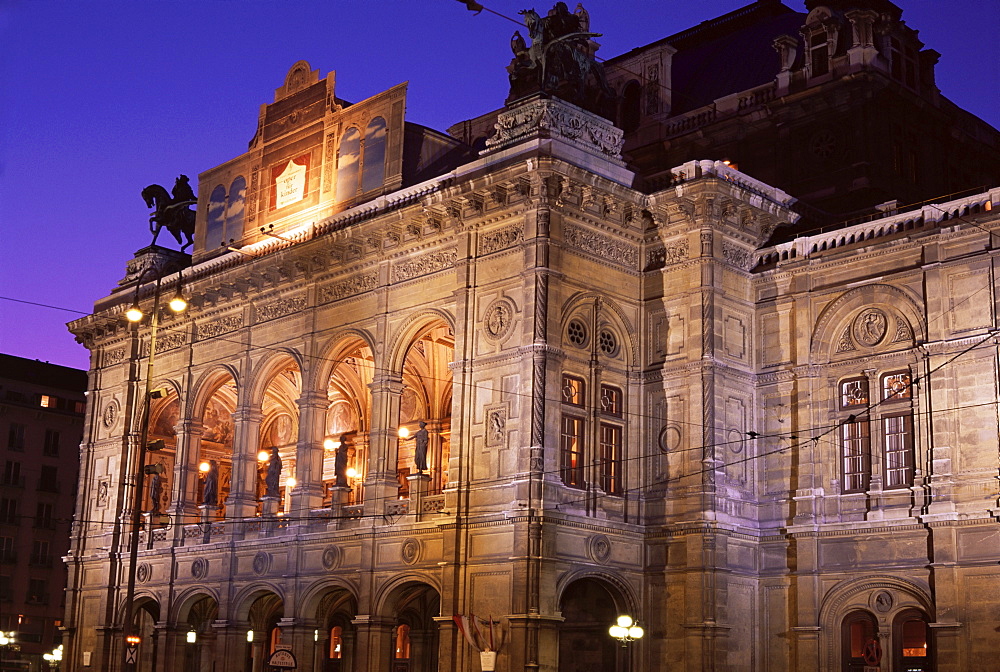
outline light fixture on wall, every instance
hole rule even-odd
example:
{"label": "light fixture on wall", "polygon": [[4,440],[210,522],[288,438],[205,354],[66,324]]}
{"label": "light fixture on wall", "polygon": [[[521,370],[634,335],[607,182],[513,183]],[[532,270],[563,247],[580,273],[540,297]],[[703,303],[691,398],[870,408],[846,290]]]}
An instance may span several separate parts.
{"label": "light fixture on wall", "polygon": [[644,634],[644,629],[637,625],[631,616],[627,615],[622,615],[617,618],[616,624],[609,627],[609,634],[620,641],[622,646],[626,646],[628,643],[642,638]]}
{"label": "light fixture on wall", "polygon": [[408,428],[404,426],[398,429],[398,437],[405,439],[409,437],[410,433]]}

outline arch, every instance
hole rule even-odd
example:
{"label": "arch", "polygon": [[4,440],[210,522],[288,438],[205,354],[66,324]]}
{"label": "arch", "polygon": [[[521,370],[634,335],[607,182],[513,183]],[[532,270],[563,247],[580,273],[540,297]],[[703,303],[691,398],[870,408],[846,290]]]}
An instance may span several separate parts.
{"label": "arch", "polygon": [[385,616],[390,615],[399,607],[399,600],[403,595],[402,589],[418,584],[432,589],[440,596],[442,591],[440,585],[434,577],[417,572],[412,571],[398,574],[381,586],[377,591],[374,597],[373,602],[377,614]]}
{"label": "arch", "polygon": [[441,612],[441,593],[439,587],[430,584],[424,577],[417,579],[411,576],[406,580],[392,582],[391,589],[380,591],[379,600],[381,607],[378,614],[393,621],[391,647],[386,653],[394,665],[405,665],[407,669],[420,670],[431,669],[438,659],[439,637],[437,619]]}
{"label": "arch", "polygon": [[192,608],[199,602],[205,599],[213,600],[217,604],[219,604],[219,595],[217,591],[209,587],[197,585],[191,586],[178,593],[174,600],[173,617],[170,619],[173,623],[180,624],[188,622],[191,616]]}
{"label": "arch", "polygon": [[[822,599],[819,615],[822,654],[826,659],[826,669],[839,670],[841,654],[840,642],[841,624],[848,614],[855,611],[863,611],[880,614],[878,618],[881,623],[891,623],[897,614],[915,608],[933,617],[934,610],[928,586],[909,579],[887,575],[879,576],[875,575],[858,579],[848,579],[833,586]],[[890,595],[887,601],[879,597],[884,594]]]}
{"label": "arch", "polygon": [[586,568],[568,573],[561,577],[556,586],[557,602],[561,602],[566,589],[574,582],[586,579],[591,579],[604,583],[615,590],[622,601],[614,605],[619,609],[634,615],[639,613],[640,607],[640,600],[632,585],[618,575],[607,571],[595,570],[591,568]]}
{"label": "arch", "polygon": [[301,383],[304,358],[300,352],[292,348],[279,347],[258,362],[249,378],[249,402],[254,406],[258,406],[263,403],[268,388],[271,384],[274,377],[287,370],[289,362],[293,363],[297,372],[298,381],[297,386],[302,389]]}
{"label": "arch", "polygon": [[336,198],[338,202],[348,201],[356,195],[358,189],[359,175],[359,166],[361,151],[361,133],[357,127],[351,126],[342,135],[339,147],[337,166]]}
{"label": "arch", "polygon": [[[600,301],[601,309],[598,318],[598,328],[604,316],[611,317],[610,321],[622,336],[622,361],[627,366],[636,366],[638,359],[637,349],[635,343],[635,330],[631,326],[626,314],[617,301],[612,300],[593,292],[582,292],[570,296],[563,304],[559,329],[561,335],[566,333],[570,320],[579,315],[581,311],[593,309],[595,301]],[[592,333],[588,342],[592,342],[597,335]],[[589,326],[592,321],[587,321]]]}
{"label": "arch", "polygon": [[363,193],[382,188],[384,179],[386,152],[386,139],[387,135],[385,118],[378,116],[370,121],[365,130],[364,143],[364,151],[362,163],[362,184],[361,189]]}
{"label": "arch", "polygon": [[212,190],[209,200],[206,216],[206,224],[204,244],[205,249],[209,250],[225,243],[225,224],[226,190],[225,185],[219,184]]}
{"label": "arch", "polygon": [[352,584],[338,576],[333,576],[316,582],[308,586],[304,592],[297,599],[297,612],[296,617],[305,619],[318,618],[324,606],[324,602],[331,593],[343,592],[357,603],[359,598],[357,586]]}
{"label": "arch", "polygon": [[230,604],[229,620],[239,623],[248,623],[250,619],[250,611],[260,598],[271,596],[284,603],[284,596],[279,586],[269,582],[260,581],[247,585],[234,596]]}
{"label": "arch", "polygon": [[318,348],[318,362],[307,371],[303,371],[303,388],[320,391],[332,374],[338,363],[338,359],[352,346],[355,341],[362,341],[374,354],[376,339],[368,330],[350,328],[339,332],[327,340],[323,345]]}
{"label": "arch", "polygon": [[640,621],[639,614],[626,607],[636,604],[633,600],[628,600],[619,589],[620,582],[609,575],[587,573],[564,582],[560,589],[558,602],[563,621],[559,626],[558,645],[558,672],[568,672],[578,669],[581,664],[587,669],[600,669],[609,672],[623,672],[627,669],[625,660],[620,651],[621,647],[607,634],[609,626],[615,623],[618,616],[627,614]]}
{"label": "arch", "polygon": [[[925,331],[922,314],[918,302],[906,290],[884,284],[871,284],[848,290],[825,306],[816,321],[811,337],[810,352],[814,361],[823,357],[825,362],[832,359],[840,337],[855,312],[863,308],[879,308],[888,316],[902,317],[910,330],[910,336],[904,347],[911,347],[913,343],[923,340]],[[893,324],[887,328],[894,328]]]}
{"label": "arch", "polygon": [[420,311],[406,318],[400,325],[392,339],[391,343],[385,352],[389,354],[382,370],[401,373],[405,357],[414,340],[436,322],[443,322],[453,333],[455,329],[455,321],[453,316],[446,311],[434,308],[428,308]]}
{"label": "arch", "polygon": [[187,417],[195,417],[197,411],[203,407],[221,385],[226,383],[227,377],[238,390],[240,386],[240,376],[236,368],[230,365],[216,365],[201,374],[191,387],[192,393],[187,396],[187,403],[183,415]]}
{"label": "arch", "polygon": [[621,124],[622,130],[626,133],[630,133],[636,130],[640,124],[641,114],[642,86],[638,81],[633,79],[626,83],[623,89],[621,101]]}
{"label": "arch", "polygon": [[230,185],[227,203],[225,221],[225,242],[232,240],[238,240],[242,238],[245,209],[246,179],[242,175],[236,177]]}

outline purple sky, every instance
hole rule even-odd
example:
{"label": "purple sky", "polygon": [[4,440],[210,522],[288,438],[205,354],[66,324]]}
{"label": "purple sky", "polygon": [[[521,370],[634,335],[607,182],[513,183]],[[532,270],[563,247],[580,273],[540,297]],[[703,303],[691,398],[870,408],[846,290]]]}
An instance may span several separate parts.
{"label": "purple sky", "polygon": [[[500,107],[507,93],[506,72],[513,24],[487,11],[475,17],[454,0],[347,2],[340,0],[59,1],[39,0],[0,0],[0,279],[0,352],[87,369],[87,351],[75,342],[64,326],[74,313],[9,301],[13,298],[85,312],[123,276],[126,261],[150,240],[141,189],[154,182],[170,187],[178,174],[196,175],[243,152],[255,130],[259,104],[269,102],[293,62],[306,59],[322,75],[336,69],[338,96],[355,102],[409,80],[407,119],[442,130],[452,123]],[[897,0],[907,24],[919,30],[925,45],[942,53],[936,79],[943,94],[993,125],[1000,126],[1000,62],[993,43],[1000,32],[1000,3],[996,0]],[[750,0],[593,0],[585,2],[595,31],[604,33],[599,57],[609,58],[748,4]],[[547,11],[551,1],[491,0],[486,6],[513,18],[524,7]],[[792,9],[803,10],[802,0],[784,0]]]}

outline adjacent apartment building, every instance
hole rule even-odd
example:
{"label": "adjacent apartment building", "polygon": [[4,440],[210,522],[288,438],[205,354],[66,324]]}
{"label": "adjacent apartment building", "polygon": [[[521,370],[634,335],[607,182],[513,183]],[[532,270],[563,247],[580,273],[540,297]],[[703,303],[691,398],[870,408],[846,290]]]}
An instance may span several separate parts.
{"label": "adjacent apartment building", "polygon": [[[261,112],[249,150],[199,175],[196,236],[191,256],[154,246],[137,252],[118,288],[69,327],[93,354],[66,614],[68,670],[124,669],[123,630],[136,635],[135,669],[262,672],[275,655],[314,671],[417,672],[479,670],[480,657],[453,617],[493,620],[498,670],[552,672],[714,670],[861,672],[995,670],[1000,611],[997,237],[1000,225],[1000,134],[943,98],[932,82],[934,58],[887,0],[808,2],[805,13],[765,0],[598,66],[585,10],[526,14],[526,36],[512,42],[511,93],[504,108],[439,132],[405,122],[405,84],[353,105],[337,95],[333,77],[296,62]],[[625,647],[607,629],[627,613],[646,633]],[[176,315],[156,306],[179,289],[189,303]],[[727,40],[754,58],[712,60]],[[124,312],[134,304],[158,319],[128,323]],[[143,516],[132,525],[137,480]]]}
{"label": "adjacent apartment building", "polygon": [[42,669],[42,655],[51,652],[62,642],[61,628],[65,609],[66,566],[62,560],[69,548],[70,526],[76,500],[87,378],[84,371],[0,353],[0,543],[0,630],[9,642],[0,648],[0,668],[5,669]]}

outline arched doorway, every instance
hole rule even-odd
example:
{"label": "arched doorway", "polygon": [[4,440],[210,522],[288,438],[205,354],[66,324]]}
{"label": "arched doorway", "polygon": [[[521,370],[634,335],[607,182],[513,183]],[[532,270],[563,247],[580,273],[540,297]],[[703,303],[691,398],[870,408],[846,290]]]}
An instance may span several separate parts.
{"label": "arched doorway", "polygon": [[933,663],[933,653],[928,620],[921,611],[914,609],[909,609],[897,615],[893,625],[893,655],[895,669],[905,672],[931,672],[935,669]]}
{"label": "arched doorway", "polygon": [[192,672],[212,672],[215,653],[216,636],[211,623],[216,620],[218,612],[218,604],[213,597],[205,595],[194,599],[183,621],[178,624],[181,630],[182,646],[181,654],[178,658],[183,661],[183,669]]}
{"label": "arched doorway", "polygon": [[[409,497],[407,476],[417,472],[416,458],[419,450],[426,450],[427,473],[431,478],[428,488],[428,494],[440,494],[447,483],[450,448],[452,394],[453,381],[450,366],[455,357],[455,343],[453,330],[445,322],[439,321],[428,326],[415,337],[406,351],[402,369],[403,388],[400,399],[399,416],[400,440],[398,444],[397,471],[400,487],[400,497]],[[421,447],[420,429],[426,430],[426,439]]]}
{"label": "arched doorway", "polygon": [[341,587],[330,591],[323,597],[317,609],[317,621],[320,625],[317,634],[319,669],[323,672],[347,672],[354,669],[356,632],[352,621],[357,614],[356,600],[350,592]]}
{"label": "arched doorway", "polygon": [[437,671],[439,639],[438,626],[434,618],[440,615],[440,596],[435,589],[423,583],[414,582],[395,588],[386,607],[392,610],[389,616],[395,621],[391,631],[389,656],[391,672],[432,672]]}
{"label": "arched doorway", "polygon": [[134,672],[153,672],[156,668],[158,653],[158,643],[156,639],[155,625],[159,618],[159,605],[151,598],[137,600],[134,612],[132,633],[141,638],[138,648],[138,660]]}
{"label": "arched doorway", "polygon": [[608,634],[608,628],[615,623],[620,609],[624,609],[624,602],[605,582],[592,578],[583,578],[569,584],[563,592],[560,602],[560,608],[564,620],[559,629],[559,672],[625,672],[629,669],[627,657],[631,652],[631,648],[624,648]]}
{"label": "arched doorway", "polygon": [[278,624],[283,615],[283,603],[280,597],[273,593],[265,593],[254,600],[249,610],[247,619],[249,623],[245,653],[244,669],[253,672],[262,672],[266,669],[266,662],[270,656],[282,642],[281,631]]}
{"label": "arched doorway", "polygon": [[867,665],[865,658],[866,654],[872,656],[872,647],[882,648],[878,638],[877,622],[874,616],[868,612],[859,610],[849,613],[842,622],[841,630],[842,672],[864,672]]}

